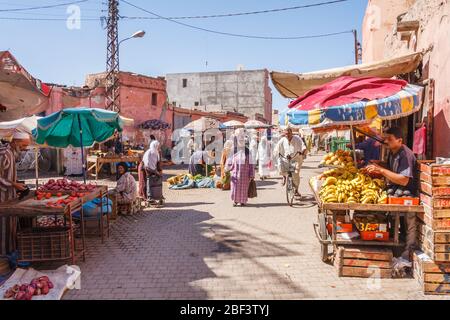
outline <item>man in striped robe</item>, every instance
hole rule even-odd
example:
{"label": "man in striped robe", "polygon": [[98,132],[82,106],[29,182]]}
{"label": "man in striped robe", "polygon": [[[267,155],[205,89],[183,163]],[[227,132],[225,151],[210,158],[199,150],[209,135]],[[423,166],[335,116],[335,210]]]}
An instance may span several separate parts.
{"label": "man in striped robe", "polygon": [[[25,185],[17,182],[16,160],[20,151],[25,149],[29,144],[29,135],[25,133],[17,132],[13,134],[13,139],[10,144],[0,145],[0,203],[16,198],[16,191],[25,190]],[[15,250],[16,246],[17,218],[13,217],[4,217],[0,216],[0,256],[3,256],[12,252]]]}

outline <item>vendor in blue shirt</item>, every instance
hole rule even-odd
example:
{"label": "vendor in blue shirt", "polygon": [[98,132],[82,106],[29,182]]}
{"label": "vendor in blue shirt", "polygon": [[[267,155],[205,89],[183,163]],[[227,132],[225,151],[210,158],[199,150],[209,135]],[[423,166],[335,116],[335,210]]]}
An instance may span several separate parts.
{"label": "vendor in blue shirt", "polygon": [[[374,139],[370,137],[365,137],[367,138],[363,141],[355,144],[355,149],[363,150],[364,154],[364,163],[365,165],[369,164],[372,160],[380,160],[380,154],[381,144],[377,141]],[[351,149],[353,145],[349,144],[346,146]]]}
{"label": "vendor in blue shirt", "polygon": [[[387,163],[387,169],[376,164],[371,164],[366,167],[367,172],[376,174],[380,174],[385,177],[389,184],[395,188],[402,188],[410,191],[413,196],[417,195],[417,160],[411,149],[404,145],[403,142],[402,130],[398,127],[394,127],[387,129],[384,141],[390,151]],[[402,255],[402,257],[409,260],[416,244],[416,213],[405,213],[407,233],[406,245],[406,249]]]}
{"label": "vendor in blue shirt", "polygon": [[359,149],[364,151],[364,161],[367,165],[370,161],[375,160],[380,160],[380,143],[374,139],[370,137],[367,137],[364,141],[359,143],[355,144],[355,149]]}

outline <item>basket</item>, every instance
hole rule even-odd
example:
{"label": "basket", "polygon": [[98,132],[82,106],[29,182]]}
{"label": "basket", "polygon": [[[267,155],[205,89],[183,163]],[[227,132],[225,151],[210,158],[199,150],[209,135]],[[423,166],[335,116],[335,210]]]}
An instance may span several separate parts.
{"label": "basket", "polygon": [[351,141],[341,138],[334,137],[331,141],[330,151],[332,152],[336,152],[339,149],[344,150],[348,150],[347,145]]}
{"label": "basket", "polygon": [[71,258],[71,242],[70,227],[48,227],[46,228],[34,228],[25,230],[18,232],[17,238],[19,255],[19,261],[35,262],[44,261],[67,260]]}

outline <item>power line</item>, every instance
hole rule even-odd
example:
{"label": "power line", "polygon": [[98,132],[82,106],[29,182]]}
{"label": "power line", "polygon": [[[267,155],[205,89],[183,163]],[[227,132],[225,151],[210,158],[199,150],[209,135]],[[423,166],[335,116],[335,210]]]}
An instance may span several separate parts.
{"label": "power line", "polygon": [[0,12],[10,12],[25,11],[34,10],[47,9],[52,8],[65,6],[82,3],[89,1],[87,0],[78,0],[80,1],[75,1],[58,4],[42,6],[31,7],[21,8],[1,9],[0,8]]}
{"label": "power line", "polygon": [[346,2],[350,0],[334,0],[330,1],[305,5],[289,7],[272,9],[257,11],[234,13],[221,14],[209,15],[183,16],[165,17],[166,18],[158,17],[150,17],[128,16],[122,16],[122,18],[131,19],[148,19],[152,20],[167,19],[175,20],[192,19],[201,19],[216,18],[229,17],[240,16],[261,14],[294,10],[321,6],[339,3]]}
{"label": "power line", "polygon": [[[7,20],[26,21],[67,21],[67,17],[65,18],[36,18],[18,17],[0,17],[0,20]],[[102,17],[95,18],[93,17],[91,18],[80,18],[80,21],[101,21]]]}
{"label": "power line", "polygon": [[208,29],[192,25],[165,17],[150,11],[146,9],[133,4],[125,0],[122,0],[122,2],[142,11],[164,20],[186,27],[193,29],[210,33],[218,34],[228,36],[244,38],[248,38],[270,40],[295,40],[302,39],[317,38],[333,36],[347,33],[351,33],[354,31],[350,30],[321,34],[286,37],[264,36],[251,35],[239,34]]}

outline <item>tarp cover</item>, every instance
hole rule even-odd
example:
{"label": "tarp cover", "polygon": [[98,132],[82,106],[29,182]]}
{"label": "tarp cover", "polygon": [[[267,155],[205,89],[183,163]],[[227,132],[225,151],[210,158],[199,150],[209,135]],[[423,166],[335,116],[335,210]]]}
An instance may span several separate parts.
{"label": "tarp cover", "polygon": [[51,88],[29,74],[17,61],[9,51],[0,51],[0,112],[0,120],[5,121],[17,119],[24,116],[27,116],[45,111],[48,107],[49,99]]}
{"label": "tarp cover", "polygon": [[415,71],[422,60],[423,52],[416,52],[410,54],[391,59],[384,60],[375,62],[348,66],[307,73],[294,73],[271,71],[271,78],[274,85],[281,95],[287,98],[296,98],[302,96],[307,92],[333,80],[342,76],[363,77],[373,77],[390,78],[397,75]]}
{"label": "tarp cover", "polygon": [[47,295],[33,296],[32,300],[60,300],[66,290],[76,286],[79,281],[81,273],[78,266],[71,266],[65,265],[55,270],[43,271],[38,271],[32,268],[26,269],[16,269],[14,273],[10,277],[0,288],[0,300],[5,300],[3,297],[5,293],[8,289],[16,284],[29,284],[34,279],[43,276],[48,276],[50,280],[54,284],[54,288],[51,289]]}
{"label": "tarp cover", "polygon": [[0,138],[10,138],[14,133],[16,131],[27,133],[31,135],[33,130],[37,127],[37,122],[40,117],[34,116],[33,116],[5,122],[0,122]]}

